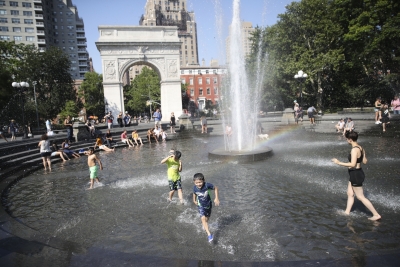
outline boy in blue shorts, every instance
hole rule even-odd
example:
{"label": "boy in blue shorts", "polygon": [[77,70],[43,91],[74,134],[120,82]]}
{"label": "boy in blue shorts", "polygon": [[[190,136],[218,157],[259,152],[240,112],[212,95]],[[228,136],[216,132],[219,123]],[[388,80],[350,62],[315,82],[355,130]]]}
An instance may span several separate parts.
{"label": "boy in blue shorts", "polygon": [[217,187],[210,183],[206,183],[203,173],[196,173],[194,176],[193,181],[195,185],[193,188],[193,202],[198,206],[198,210],[200,214],[203,227],[207,233],[209,242],[212,242],[214,236],[210,233],[208,225],[208,221],[211,214],[212,208],[212,203],[210,194],[210,190],[215,190],[215,197],[214,202],[216,206],[219,206],[218,189]]}
{"label": "boy in blue shorts", "polygon": [[168,200],[171,201],[175,191],[178,191],[178,194],[180,201],[181,204],[184,204],[183,197],[181,181],[181,177],[179,173],[180,172],[182,171],[182,163],[180,159],[181,155],[181,151],[177,151],[171,150],[169,156],[165,158],[161,161],[161,164],[166,163],[168,168],[167,172],[170,191]]}

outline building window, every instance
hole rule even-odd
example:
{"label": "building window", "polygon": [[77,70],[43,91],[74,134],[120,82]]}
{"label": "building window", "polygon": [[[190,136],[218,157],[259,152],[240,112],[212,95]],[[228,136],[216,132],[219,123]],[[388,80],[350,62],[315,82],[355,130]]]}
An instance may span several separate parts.
{"label": "building window", "polygon": [[25,32],[30,32],[30,33],[34,32],[34,28],[30,28],[26,27],[25,30]]}
{"label": "building window", "polygon": [[13,32],[21,32],[21,27],[13,27]]}
{"label": "building window", "polygon": [[24,23],[27,24],[33,24],[33,19],[24,19]]}
{"label": "building window", "polygon": [[203,89],[201,87],[199,90],[199,95],[203,95]]}
{"label": "building window", "polygon": [[198,70],[198,74],[201,74],[201,70]]}
{"label": "building window", "polygon": [[9,41],[10,39],[10,37],[5,35],[0,35],[0,40],[2,40]]}
{"label": "building window", "polygon": [[192,74],[192,70],[189,70],[189,74]]}
{"label": "building window", "polygon": [[0,10],[0,15],[6,15],[7,13],[7,11],[5,10]]}
{"label": "building window", "polygon": [[217,74],[217,70],[213,70],[213,74]]}
{"label": "building window", "polygon": [[30,7],[28,8],[32,7],[31,3],[23,2],[22,1],[22,6],[25,7]]}
{"label": "building window", "polygon": [[17,10],[11,10],[11,15],[19,15],[19,11]]}
{"label": "building window", "polygon": [[190,95],[193,96],[194,96],[194,89],[190,89]]}
{"label": "building window", "polygon": [[193,78],[190,78],[190,85],[193,85]]}
{"label": "building window", "polygon": [[206,78],[206,83],[209,84],[210,84],[210,78]]}
{"label": "building window", "polygon": [[207,95],[210,95],[211,93],[210,88],[207,88]]}
{"label": "building window", "polygon": [[14,36],[14,41],[22,41],[22,36]]}
{"label": "building window", "polygon": [[0,31],[7,32],[9,31],[8,27],[1,26],[0,29]]}
{"label": "building window", "polygon": [[0,18],[0,23],[8,23],[8,22],[7,18]]}
{"label": "building window", "polygon": [[198,78],[198,84],[202,84],[202,78]]}
{"label": "building window", "polygon": [[32,11],[23,11],[23,15],[26,16],[32,16]]}
{"label": "building window", "polygon": [[184,74],[184,70],[181,70],[181,74]]}
{"label": "building window", "polygon": [[185,79],[182,79],[181,82],[183,84],[187,83],[186,82]]}
{"label": "building window", "polygon": [[18,2],[12,1],[8,2],[10,3],[10,6],[14,7],[18,7]]}
{"label": "building window", "polygon": [[215,76],[213,79],[213,83],[216,84],[217,84],[217,78]]}
{"label": "building window", "polygon": [[214,87],[214,95],[218,95],[218,88],[216,87]]}
{"label": "building window", "polygon": [[209,70],[206,70],[206,74],[209,74]]}
{"label": "building window", "polygon": [[0,6],[6,6],[6,5],[5,1],[0,1]]}
{"label": "building window", "polygon": [[30,41],[34,42],[35,41],[35,37],[33,36],[27,36],[26,39],[26,41]]}

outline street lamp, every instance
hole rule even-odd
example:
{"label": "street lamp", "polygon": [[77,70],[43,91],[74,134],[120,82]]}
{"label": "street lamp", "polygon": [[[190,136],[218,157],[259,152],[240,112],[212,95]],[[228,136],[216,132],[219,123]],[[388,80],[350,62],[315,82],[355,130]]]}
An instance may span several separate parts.
{"label": "street lamp", "polygon": [[[296,79],[302,84],[307,77],[309,76],[301,70],[293,77]],[[300,87],[300,107],[302,107],[302,85]]]}
{"label": "street lamp", "polygon": [[23,125],[23,129],[24,133],[23,134],[23,138],[28,138],[27,133],[25,122],[24,105],[24,94],[23,96],[24,87],[29,87],[29,84],[26,82],[22,82],[16,83],[18,82],[13,82],[12,85],[13,87],[18,89],[18,90],[21,95],[22,101],[22,111]]}

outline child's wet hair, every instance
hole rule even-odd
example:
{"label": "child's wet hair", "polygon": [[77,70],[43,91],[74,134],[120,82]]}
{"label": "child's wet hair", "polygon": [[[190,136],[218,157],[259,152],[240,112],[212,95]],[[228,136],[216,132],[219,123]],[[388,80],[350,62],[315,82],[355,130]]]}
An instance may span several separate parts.
{"label": "child's wet hair", "polygon": [[181,157],[181,152],[176,150],[174,153],[174,156],[178,159],[182,158]]}
{"label": "child's wet hair", "polygon": [[196,173],[193,178],[193,181],[198,180],[204,181],[205,179],[203,174],[201,173]]}
{"label": "child's wet hair", "polygon": [[88,151],[94,152],[94,148],[90,147],[89,146]]}

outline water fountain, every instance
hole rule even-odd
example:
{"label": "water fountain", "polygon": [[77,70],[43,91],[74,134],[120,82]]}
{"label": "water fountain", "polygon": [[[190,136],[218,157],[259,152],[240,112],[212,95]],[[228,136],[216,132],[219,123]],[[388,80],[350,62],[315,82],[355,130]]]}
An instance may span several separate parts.
{"label": "water fountain", "polygon": [[[54,165],[51,174],[41,170],[11,184],[1,183],[3,208],[8,212],[0,211],[0,265],[5,266],[37,265],[61,266],[245,266],[397,266],[400,253],[400,211],[400,188],[398,184],[398,172],[400,144],[392,139],[362,136],[360,142],[368,154],[369,164],[366,169],[365,193],[383,217],[382,222],[369,222],[366,208],[357,201],[350,216],[345,216],[340,212],[346,204],[347,171],[331,163],[332,156],[345,160],[349,149],[347,142],[336,135],[323,135],[296,129],[279,133],[269,141],[274,143],[274,158],[243,164],[237,161],[210,158],[208,151],[215,151],[224,140],[221,136],[200,137],[188,134],[167,143],[151,144],[133,149],[120,149],[113,153],[99,152],[104,168],[99,174],[102,184],[89,192],[87,161],[85,157]],[[209,227],[216,238],[213,244],[208,243],[195,207],[192,203],[192,176],[201,171],[208,181],[220,187],[221,206],[214,208]],[[182,181],[185,205],[179,205],[178,201],[167,203],[168,188],[165,165],[158,164],[172,147],[181,151],[183,164]],[[244,142],[240,149],[245,150],[248,145]],[[243,141],[248,133],[241,133]],[[2,251],[15,251],[9,254]]]}
{"label": "water fountain", "polygon": [[[240,16],[240,0],[233,0],[233,15],[232,22],[230,26],[229,59],[228,67],[229,71],[229,79],[222,93],[224,97],[222,104],[224,111],[224,129],[227,124],[232,128],[232,135],[229,136],[225,135],[225,146],[214,150],[210,152],[210,156],[214,158],[228,158],[243,161],[253,161],[265,159],[272,153],[272,149],[268,146],[258,145],[256,141],[258,113],[260,102],[261,90],[263,82],[263,56],[260,48],[259,51],[256,69],[252,76],[254,76],[254,83],[250,85],[246,69],[244,52],[242,42],[242,28]],[[260,38],[260,46],[262,38]]]}

